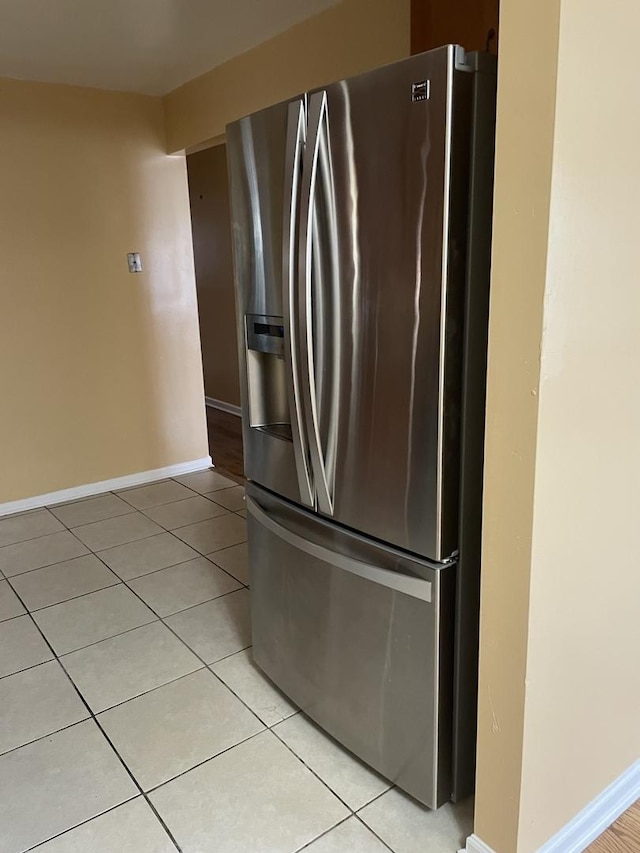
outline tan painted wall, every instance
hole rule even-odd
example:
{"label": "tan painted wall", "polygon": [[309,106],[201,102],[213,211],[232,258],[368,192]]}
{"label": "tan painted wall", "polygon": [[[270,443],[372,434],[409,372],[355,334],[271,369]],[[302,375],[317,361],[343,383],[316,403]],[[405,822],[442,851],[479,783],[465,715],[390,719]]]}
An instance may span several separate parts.
{"label": "tan painted wall", "polygon": [[640,476],[640,405],[637,392],[640,309],[638,228],[640,97],[635,83],[634,36],[640,26],[640,8],[634,0],[624,0],[605,10],[594,0],[566,0],[535,4],[522,0],[502,0],[501,41],[484,532],[478,774],[475,832],[498,853],[533,853],[640,756],[640,680],[638,674],[640,576],[635,555],[640,552],[637,487]]}
{"label": "tan painted wall", "polygon": [[551,174],[559,1],[537,4],[516,0],[505,0],[501,6],[501,35],[499,73],[489,363],[488,374],[480,660],[477,787],[475,832],[499,853],[514,852],[518,829],[530,570],[538,396],[539,354],[545,277]]}
{"label": "tan painted wall", "polygon": [[337,5],[299,24],[280,35],[175,90],[164,97],[168,151],[182,150],[223,134],[227,123],[305,90],[344,78],[409,55],[410,47],[410,0],[342,0]]}
{"label": "tan painted wall", "polygon": [[[160,99],[60,86],[0,80],[0,385],[3,404],[0,419],[0,503],[207,456],[207,447],[185,161],[165,154],[162,106]],[[126,252],[141,251],[145,272],[135,276],[127,272]]]}
{"label": "tan painted wall", "polygon": [[524,853],[535,850],[640,757],[640,496],[640,239],[640,101],[635,54],[640,21],[638,0],[621,0],[604,8],[597,0],[562,0],[549,244],[542,344],[539,408],[519,849]]}

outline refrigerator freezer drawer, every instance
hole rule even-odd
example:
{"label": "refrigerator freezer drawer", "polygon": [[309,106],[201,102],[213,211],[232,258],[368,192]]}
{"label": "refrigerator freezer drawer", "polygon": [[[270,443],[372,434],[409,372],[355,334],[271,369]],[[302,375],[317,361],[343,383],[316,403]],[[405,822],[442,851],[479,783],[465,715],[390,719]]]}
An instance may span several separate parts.
{"label": "refrigerator freezer drawer", "polygon": [[438,566],[412,558],[342,529],[249,484],[248,499],[254,659],[266,674],[317,723],[364,761],[425,804],[435,809],[451,797],[451,634],[455,566]]}

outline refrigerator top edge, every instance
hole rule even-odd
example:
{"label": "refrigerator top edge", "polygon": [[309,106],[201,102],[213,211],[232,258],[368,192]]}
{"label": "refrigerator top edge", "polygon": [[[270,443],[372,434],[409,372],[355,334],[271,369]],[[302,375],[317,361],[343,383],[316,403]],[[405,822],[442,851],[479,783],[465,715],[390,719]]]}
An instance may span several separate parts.
{"label": "refrigerator top edge", "polygon": [[298,92],[283,100],[271,103],[262,108],[233,121],[226,125],[226,129],[242,122],[246,119],[271,109],[279,104],[283,104],[301,100],[307,96],[323,90],[338,83],[355,81],[360,78],[382,74],[399,65],[413,62],[418,66],[425,56],[432,56],[437,53],[446,52],[451,53],[455,70],[464,71],[470,71],[481,70],[474,64],[475,60],[470,62],[470,57],[483,56],[482,52],[467,53],[461,45],[451,43],[431,50],[405,57],[346,78],[328,81],[324,84],[304,91]]}

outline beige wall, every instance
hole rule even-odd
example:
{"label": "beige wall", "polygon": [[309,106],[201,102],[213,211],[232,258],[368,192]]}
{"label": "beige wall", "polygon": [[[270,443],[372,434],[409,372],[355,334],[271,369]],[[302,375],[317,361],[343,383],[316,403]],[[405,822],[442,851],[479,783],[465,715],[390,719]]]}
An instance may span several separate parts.
{"label": "beige wall", "polygon": [[[0,503],[204,457],[207,451],[185,161],[165,154],[162,106],[160,99],[60,86],[0,80],[0,383],[3,404],[0,422]],[[141,251],[145,272],[135,276],[127,272],[126,252]]]}
{"label": "beige wall", "polygon": [[475,832],[499,853],[514,852],[518,828],[525,690],[527,632],[538,398],[539,355],[546,262],[552,155],[559,2],[534,4],[521,0],[504,0],[501,6],[501,35],[498,86],[498,103],[487,410],[481,623],[477,782]]}
{"label": "beige wall", "polygon": [[342,0],[336,6],[300,23],[282,34],[177,89],[164,98],[168,151],[178,151],[220,136],[229,122],[305,90],[364,71],[409,55],[410,43],[410,0]]}
{"label": "beige wall", "polygon": [[561,0],[543,4],[506,0],[502,3],[497,170],[489,386],[476,833],[498,853],[534,853],[640,756],[640,680],[638,672],[640,576],[636,556],[640,551],[637,486],[640,475],[640,404],[637,391],[640,308],[638,227],[640,98],[635,81],[634,39],[640,25],[640,6],[629,0],[604,8],[593,0]]}
{"label": "beige wall", "polygon": [[635,54],[640,21],[638,0],[624,0],[604,7],[595,0],[562,0],[548,258],[542,341],[522,785],[519,848],[525,853],[534,850],[640,757],[640,541],[638,485],[640,481],[640,161],[640,101]]}

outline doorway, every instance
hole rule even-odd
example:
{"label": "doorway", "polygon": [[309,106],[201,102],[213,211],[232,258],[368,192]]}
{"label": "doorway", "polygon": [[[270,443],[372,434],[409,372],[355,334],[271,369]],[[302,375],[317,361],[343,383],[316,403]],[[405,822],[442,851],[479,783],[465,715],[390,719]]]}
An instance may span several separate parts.
{"label": "doorway", "polygon": [[226,146],[222,143],[187,155],[187,165],[200,330],[210,454],[217,468],[239,480],[244,474],[237,342]]}

